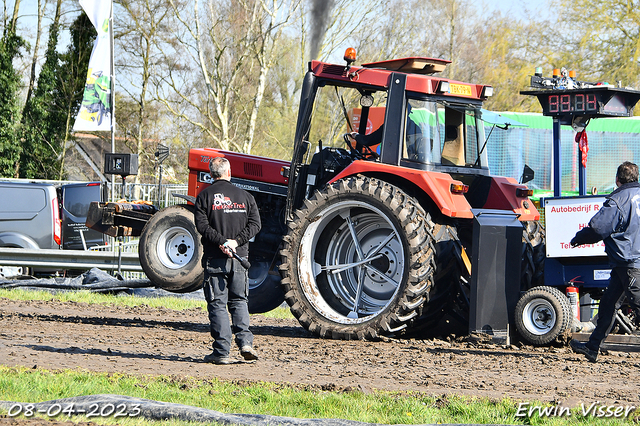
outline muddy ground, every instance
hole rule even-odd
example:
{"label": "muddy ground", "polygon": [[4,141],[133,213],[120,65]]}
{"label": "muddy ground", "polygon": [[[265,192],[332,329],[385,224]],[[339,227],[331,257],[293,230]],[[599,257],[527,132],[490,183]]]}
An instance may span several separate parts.
{"label": "muddy ground", "polygon": [[583,402],[590,404],[597,401],[615,404],[639,404],[640,384],[640,352],[609,351],[594,365],[564,347],[536,348],[518,343],[509,347],[467,338],[453,341],[434,339],[423,340],[345,341],[322,340],[310,335],[293,319],[272,319],[259,315],[252,316],[252,328],[260,358],[256,363],[242,363],[236,348],[232,355],[238,362],[224,366],[202,363],[202,358],[210,352],[211,339],[208,333],[208,320],[205,310],[176,311],[144,307],[114,307],[68,302],[17,301],[0,299],[0,364],[48,369],[84,369],[97,372],[117,372],[135,375],[160,375],[191,376],[204,379],[215,377],[223,380],[264,381],[297,384],[320,390],[355,391],[414,391],[438,395],[453,393],[483,397],[550,401],[574,407]]}

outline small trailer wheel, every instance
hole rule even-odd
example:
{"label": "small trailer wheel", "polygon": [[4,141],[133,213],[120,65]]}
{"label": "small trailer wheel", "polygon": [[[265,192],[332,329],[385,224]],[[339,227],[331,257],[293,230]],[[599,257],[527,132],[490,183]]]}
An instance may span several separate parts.
{"label": "small trailer wheel", "polygon": [[570,330],[573,317],[571,306],[567,297],[555,287],[539,286],[529,290],[520,297],[515,309],[515,326],[520,335],[531,344],[538,345],[549,344]]}

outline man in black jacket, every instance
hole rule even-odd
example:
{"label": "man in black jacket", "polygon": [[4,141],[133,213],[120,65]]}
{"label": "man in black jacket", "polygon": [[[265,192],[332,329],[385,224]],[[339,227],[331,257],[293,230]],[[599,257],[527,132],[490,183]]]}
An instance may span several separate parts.
{"label": "man in black jacket", "polygon": [[248,271],[233,257],[234,253],[242,257],[248,257],[248,242],[260,231],[261,223],[256,202],[251,194],[235,186],[230,182],[231,172],[229,161],[223,157],[217,157],[210,160],[209,167],[213,183],[199,194],[196,200],[195,219],[196,227],[202,236],[202,241],[204,250],[202,262],[205,269],[204,290],[210,322],[210,331],[213,338],[213,352],[205,357],[203,361],[218,364],[230,364],[229,357],[232,333],[229,318],[230,312],[236,341],[243,359],[248,361],[258,359],[257,354],[253,348],[253,335],[249,329],[248,292]]}
{"label": "man in black jacket", "polygon": [[615,321],[615,313],[622,295],[626,295],[629,304],[635,311],[637,319],[640,314],[640,239],[637,235],[640,231],[640,187],[638,165],[625,161],[618,168],[616,175],[616,190],[607,196],[602,208],[591,219],[588,226],[579,231],[570,242],[573,247],[584,244],[590,244],[603,240],[610,265],[612,269],[609,284],[600,301],[597,324],[587,343],[571,340],[570,345],[574,351],[585,355],[589,361],[596,363],[601,342],[607,337]]}

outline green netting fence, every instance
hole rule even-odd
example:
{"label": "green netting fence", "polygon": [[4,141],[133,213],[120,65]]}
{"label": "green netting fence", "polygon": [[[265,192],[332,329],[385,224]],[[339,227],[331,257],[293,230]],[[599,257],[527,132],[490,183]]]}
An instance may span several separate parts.
{"label": "green netting fence", "polygon": [[[552,171],[553,167],[552,154],[553,145],[552,118],[533,113],[498,112],[503,116],[527,125],[529,127],[511,127],[506,130],[494,128],[489,137],[488,146],[489,167],[493,175],[508,176],[520,181],[525,163],[535,171],[535,178],[526,185],[537,191],[553,191]],[[615,175],[618,165],[625,161],[630,161],[640,165],[640,116],[630,118],[600,118],[591,120],[586,129],[589,147],[586,171],[587,189],[596,188],[598,193],[608,193],[615,189]],[[569,126],[561,126],[562,192],[578,191],[578,145],[575,141],[575,131]],[[488,136],[492,127],[487,126],[484,133]]]}

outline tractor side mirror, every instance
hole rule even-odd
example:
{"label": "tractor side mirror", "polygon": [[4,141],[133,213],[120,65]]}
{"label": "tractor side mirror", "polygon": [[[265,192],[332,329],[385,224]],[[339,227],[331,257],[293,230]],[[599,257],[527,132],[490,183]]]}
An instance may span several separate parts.
{"label": "tractor side mirror", "polygon": [[521,179],[521,183],[523,184],[533,180],[535,174],[534,170],[529,167],[529,166],[525,164]]}

